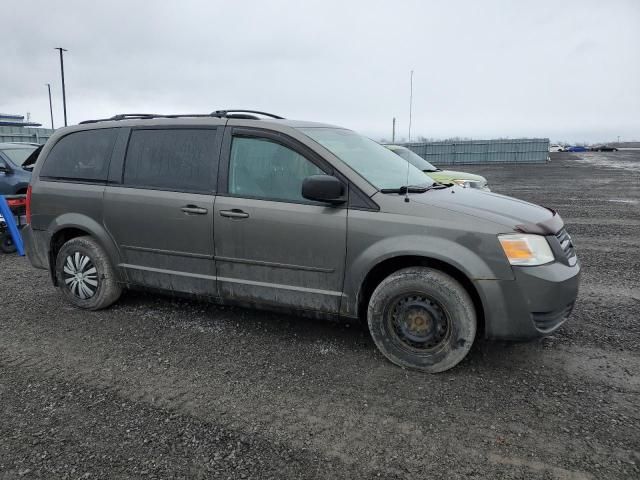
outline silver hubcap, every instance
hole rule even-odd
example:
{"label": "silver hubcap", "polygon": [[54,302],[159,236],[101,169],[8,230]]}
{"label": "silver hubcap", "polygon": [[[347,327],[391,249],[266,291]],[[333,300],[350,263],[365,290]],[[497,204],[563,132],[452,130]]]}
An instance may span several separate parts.
{"label": "silver hubcap", "polygon": [[90,298],[96,293],[98,286],[98,280],[97,271],[90,258],[80,252],[76,252],[66,257],[63,269],[64,273],[64,282],[72,293],[79,298],[84,300]]}

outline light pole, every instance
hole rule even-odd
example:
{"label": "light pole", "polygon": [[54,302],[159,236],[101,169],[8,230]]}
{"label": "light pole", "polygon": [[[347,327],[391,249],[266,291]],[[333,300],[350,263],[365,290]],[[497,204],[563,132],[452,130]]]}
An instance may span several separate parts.
{"label": "light pole", "polygon": [[60,62],[61,71],[62,87],[63,102],[64,122],[65,128],[67,125],[67,118],[66,99],[65,82],[64,75],[64,71],[63,52],[68,50],[61,47],[56,47],[53,49],[59,50]]}
{"label": "light pole", "polygon": [[411,135],[412,113],[412,102],[413,80],[413,70],[411,70],[410,75],[410,98],[409,113],[408,134],[408,141],[411,142]]}
{"label": "light pole", "polygon": [[393,117],[392,126],[392,144],[395,144],[395,139],[396,123],[396,119],[397,118]]}
{"label": "light pole", "polygon": [[50,84],[48,83],[47,82],[48,92],[49,102],[50,110],[51,128],[53,131],[54,127],[53,113],[52,106],[52,101]]}

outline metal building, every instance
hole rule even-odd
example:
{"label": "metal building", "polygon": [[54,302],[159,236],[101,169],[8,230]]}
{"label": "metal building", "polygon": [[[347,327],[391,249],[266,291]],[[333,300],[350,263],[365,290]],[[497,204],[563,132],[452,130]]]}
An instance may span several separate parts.
{"label": "metal building", "polygon": [[0,142],[26,142],[42,144],[53,134],[54,130],[45,128],[38,128],[42,124],[31,122],[26,122],[23,115],[5,114],[0,114]]}
{"label": "metal building", "polygon": [[407,143],[403,145],[435,165],[478,164],[505,163],[543,163],[549,160],[549,139],[510,139],[488,140],[472,140]]}

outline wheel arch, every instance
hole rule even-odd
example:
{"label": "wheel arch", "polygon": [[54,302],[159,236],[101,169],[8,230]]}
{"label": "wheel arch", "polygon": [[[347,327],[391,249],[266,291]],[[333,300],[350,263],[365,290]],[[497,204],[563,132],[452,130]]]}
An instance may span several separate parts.
{"label": "wheel arch", "polygon": [[469,277],[457,267],[445,261],[433,257],[418,255],[398,255],[381,261],[372,267],[366,274],[357,294],[357,314],[360,319],[366,319],[367,309],[371,296],[376,287],[386,278],[395,272],[404,268],[419,266],[433,268],[443,272],[449,275],[460,283],[470,296],[473,302],[477,320],[477,336],[484,336],[485,330],[485,321],[483,304],[479,292]]}
{"label": "wheel arch", "polygon": [[118,250],[115,244],[105,229],[98,223],[94,220],[83,215],[69,214],[59,217],[50,228],[49,253],[48,251],[50,273],[53,282],[57,287],[57,281],[55,273],[55,268],[57,255],[63,244],[72,239],[83,236],[91,236],[105,251],[114,268],[118,281],[121,281],[119,269],[117,267],[120,258]]}

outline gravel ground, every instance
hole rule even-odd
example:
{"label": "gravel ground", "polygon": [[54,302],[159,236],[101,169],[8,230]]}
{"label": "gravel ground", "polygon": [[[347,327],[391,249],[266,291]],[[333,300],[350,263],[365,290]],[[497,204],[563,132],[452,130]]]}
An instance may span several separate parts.
{"label": "gravel ground", "polygon": [[129,292],[114,308],[99,312],[76,311],[61,300],[44,271],[32,269],[25,258],[0,254],[0,479],[27,478],[450,478],[571,479],[640,478],[640,193],[640,151],[610,153],[558,154],[546,165],[464,167],[488,177],[494,190],[559,209],[575,239],[584,270],[581,294],[571,320],[552,337],[529,343],[500,343],[477,341],[468,357],[454,370],[433,376],[403,370],[384,360],[362,326],[318,321]]}

